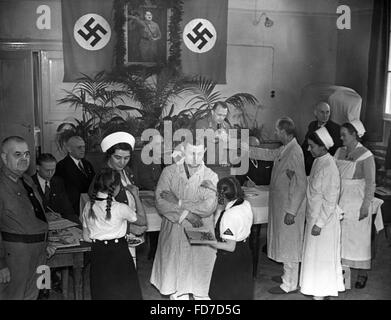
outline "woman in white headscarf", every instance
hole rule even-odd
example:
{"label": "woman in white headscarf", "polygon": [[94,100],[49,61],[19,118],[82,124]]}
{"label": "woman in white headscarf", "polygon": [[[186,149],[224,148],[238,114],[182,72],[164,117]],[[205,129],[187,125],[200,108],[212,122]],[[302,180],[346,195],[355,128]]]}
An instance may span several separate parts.
{"label": "woman in white headscarf", "polygon": [[343,147],[339,148],[335,155],[336,162],[341,176],[341,194],[339,204],[344,212],[344,218],[341,223],[342,239],[341,241],[342,249],[341,255],[342,259],[342,265],[346,268],[352,268],[359,269],[355,287],[359,289],[364,288],[366,284],[368,275],[366,270],[371,268],[371,238],[372,216],[370,212],[371,203],[374,197],[375,187],[375,163],[373,154],[359,142],[365,131],[363,124],[358,120],[341,125],[341,138],[343,142]]}
{"label": "woman in white headscarf", "polygon": [[338,169],[332,156],[328,153],[328,149],[334,145],[333,141],[326,128],[322,127],[310,135],[308,139],[309,150],[315,159],[312,167],[307,186],[306,224],[305,228],[300,281],[301,292],[306,295],[312,295],[315,300],[322,300],[329,296],[338,296],[338,292],[344,290],[340,252],[340,211],[338,204],[340,189],[340,177]]}
{"label": "woman in white headscarf", "polygon": [[[147,229],[146,215],[139,196],[139,189],[134,185],[133,176],[128,166],[131,159],[135,143],[134,137],[130,134],[126,132],[118,131],[105,136],[101,143],[101,149],[106,155],[106,166],[117,171],[120,175],[121,179],[120,190],[114,199],[119,202],[127,204],[137,215],[137,223],[128,223],[128,233],[138,236],[142,235]],[[90,196],[91,194],[91,188],[94,182],[90,186]]]}

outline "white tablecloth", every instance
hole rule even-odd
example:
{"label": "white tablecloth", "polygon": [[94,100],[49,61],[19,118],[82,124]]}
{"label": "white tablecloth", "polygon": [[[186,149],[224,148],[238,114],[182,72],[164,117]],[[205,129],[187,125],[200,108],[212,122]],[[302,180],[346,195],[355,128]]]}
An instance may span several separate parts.
{"label": "white tablecloth", "polygon": [[253,188],[243,187],[245,194],[246,200],[250,202],[252,208],[253,214],[253,224],[268,224],[268,212],[269,190],[269,186],[258,186]]}

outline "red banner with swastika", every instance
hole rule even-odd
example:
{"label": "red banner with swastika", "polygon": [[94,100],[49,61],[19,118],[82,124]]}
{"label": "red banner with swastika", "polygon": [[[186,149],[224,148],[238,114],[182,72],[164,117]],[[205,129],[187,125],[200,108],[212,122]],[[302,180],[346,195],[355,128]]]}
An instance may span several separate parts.
{"label": "red banner with swastika", "polygon": [[115,34],[113,28],[114,24],[113,19],[113,0],[62,0],[61,4],[62,14],[62,28],[63,44],[64,66],[64,82],[71,82],[80,77],[82,73],[92,76],[103,70],[110,71],[112,67],[115,41]]}
{"label": "red banner with swastika", "polygon": [[196,75],[201,75],[213,80],[220,84],[226,84],[226,67],[227,45],[227,27],[228,5],[228,0],[184,0],[184,11],[182,23],[183,36],[182,51],[182,69],[185,74]]}

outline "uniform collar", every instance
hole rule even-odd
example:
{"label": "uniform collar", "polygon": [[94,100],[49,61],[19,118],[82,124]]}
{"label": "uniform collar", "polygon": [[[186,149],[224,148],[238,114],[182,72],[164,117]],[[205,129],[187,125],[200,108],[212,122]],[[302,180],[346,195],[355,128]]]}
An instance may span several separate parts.
{"label": "uniform collar", "polygon": [[22,176],[20,176],[16,174],[10,170],[4,165],[3,164],[2,170],[5,176],[9,178],[11,180],[16,183]]}

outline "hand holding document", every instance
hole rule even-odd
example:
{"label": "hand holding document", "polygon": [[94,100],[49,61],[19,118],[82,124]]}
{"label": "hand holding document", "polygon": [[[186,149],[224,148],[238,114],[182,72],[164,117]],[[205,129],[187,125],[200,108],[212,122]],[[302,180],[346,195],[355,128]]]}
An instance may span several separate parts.
{"label": "hand holding document", "polygon": [[190,244],[209,244],[216,243],[217,241],[213,233],[210,231],[206,229],[197,228],[193,229],[188,228],[184,230],[186,231],[185,232]]}

